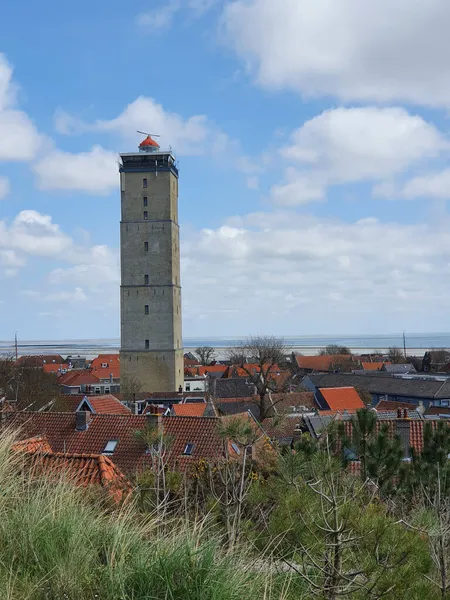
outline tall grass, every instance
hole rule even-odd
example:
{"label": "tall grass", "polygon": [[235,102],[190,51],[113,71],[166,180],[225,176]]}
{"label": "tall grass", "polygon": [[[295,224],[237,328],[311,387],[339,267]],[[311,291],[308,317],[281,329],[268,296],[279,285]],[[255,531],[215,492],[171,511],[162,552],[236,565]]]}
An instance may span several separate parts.
{"label": "tall grass", "polygon": [[69,482],[30,478],[23,469],[22,458],[11,452],[12,436],[7,435],[0,439],[0,598],[8,600],[120,600],[243,600],[256,600],[285,597],[285,582],[279,584],[270,580],[268,575],[254,570],[242,551],[225,554],[216,538],[204,535],[202,528],[189,528],[161,534],[161,529],[137,512],[132,505],[117,511],[107,510],[102,502],[94,504],[85,490],[73,486]]}

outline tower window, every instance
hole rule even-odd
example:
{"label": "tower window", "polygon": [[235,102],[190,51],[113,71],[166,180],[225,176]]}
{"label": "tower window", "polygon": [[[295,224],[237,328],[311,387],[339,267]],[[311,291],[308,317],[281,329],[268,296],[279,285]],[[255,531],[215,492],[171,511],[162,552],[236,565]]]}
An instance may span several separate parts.
{"label": "tower window", "polygon": [[149,349],[149,341],[147,338],[145,341],[145,349]]}
{"label": "tower window", "polygon": [[147,207],[148,203],[148,199],[145,195],[145,197],[143,197],[143,206],[146,207]]}
{"label": "tower window", "polygon": [[145,314],[148,315],[149,313],[149,305],[145,305]]}
{"label": "tower window", "polygon": [[143,178],[143,188],[147,188],[147,178]]}
{"label": "tower window", "polygon": [[147,285],[149,284],[149,277],[147,273],[145,276],[144,274],[144,284]]}
{"label": "tower window", "polygon": [[148,251],[149,247],[149,246],[148,242],[144,242],[144,250],[147,251]]}
{"label": "tower window", "polygon": [[146,211],[144,211],[143,216],[144,216],[144,220],[147,220],[148,218],[148,212]]}

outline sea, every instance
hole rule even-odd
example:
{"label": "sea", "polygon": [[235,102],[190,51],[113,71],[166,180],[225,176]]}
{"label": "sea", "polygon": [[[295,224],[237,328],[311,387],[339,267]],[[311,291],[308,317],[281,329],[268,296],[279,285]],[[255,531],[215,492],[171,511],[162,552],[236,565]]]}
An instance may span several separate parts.
{"label": "sea", "polygon": [[[403,333],[396,334],[362,335],[327,335],[305,336],[283,336],[284,341],[288,350],[298,352],[307,355],[314,355],[322,348],[330,344],[337,344],[349,347],[353,352],[367,353],[375,350],[382,352],[393,346],[403,347]],[[27,340],[18,340],[18,355],[54,354],[92,357],[102,353],[118,353],[120,346],[119,338],[105,339]],[[422,355],[427,349],[442,348],[450,349],[450,333],[406,333],[405,338],[408,353],[412,355]],[[219,358],[225,357],[228,348],[240,345],[245,340],[237,337],[185,337],[183,341],[184,350],[189,351],[201,346],[210,346],[215,348]],[[14,340],[0,341],[0,355],[11,355],[15,353]]]}

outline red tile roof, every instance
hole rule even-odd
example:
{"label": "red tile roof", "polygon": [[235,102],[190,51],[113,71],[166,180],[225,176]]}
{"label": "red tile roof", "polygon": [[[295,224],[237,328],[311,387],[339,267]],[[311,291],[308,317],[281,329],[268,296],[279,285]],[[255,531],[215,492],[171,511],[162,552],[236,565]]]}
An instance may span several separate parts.
{"label": "red tile roof", "polygon": [[113,379],[120,379],[120,356],[117,354],[101,354],[91,362],[90,368],[90,372],[94,375],[100,379],[109,379],[112,373]]}
{"label": "red tile roof", "polygon": [[189,376],[193,377],[206,375],[209,373],[223,373],[229,368],[225,365],[211,365],[207,366],[197,366],[188,368]]}
{"label": "red tile roof", "polygon": [[[131,414],[131,411],[114,396],[110,394],[104,395],[84,396],[77,407],[78,410],[89,410],[95,414]],[[83,408],[84,403],[88,405],[88,408]]]}
{"label": "red tile roof", "polygon": [[184,403],[182,404],[172,404],[172,410],[175,416],[192,416],[201,417],[204,415],[207,405],[206,403]]}
{"label": "red tile roof", "polygon": [[44,364],[42,368],[43,368],[44,372],[49,373],[55,373],[59,374],[63,371],[67,371],[69,369],[69,365],[64,363],[65,364]]}
{"label": "red tile roof", "polygon": [[335,361],[342,358],[349,359],[351,358],[351,355],[331,355],[309,356],[304,356],[296,355],[296,361],[299,368],[302,369],[318,371],[328,371],[333,370],[332,366]]}
{"label": "red tile roof", "polygon": [[20,452],[31,459],[31,466],[33,474],[44,474],[49,477],[65,475],[77,485],[85,487],[92,485],[98,485],[106,489],[111,496],[117,501],[124,500],[131,492],[131,484],[125,476],[109,457],[99,454],[54,453],[48,445],[39,447],[33,442],[38,438],[32,438],[18,443],[13,446],[13,450]]}
{"label": "red tile roof", "polygon": [[[145,442],[136,436],[136,432],[145,430],[149,424],[158,422],[157,417],[138,415],[108,415],[102,414],[92,415],[87,429],[80,431],[76,430],[76,415],[68,413],[45,413],[17,412],[8,415],[4,420],[4,426],[20,427],[21,435],[28,437],[45,436],[53,452],[76,454],[102,454],[108,441],[118,440],[118,444],[110,458],[123,472],[132,474],[150,463],[150,459]],[[185,468],[201,458],[208,460],[218,459],[223,453],[223,443],[217,431],[218,418],[214,417],[159,417],[164,432],[174,440],[170,450],[170,461],[174,467]],[[187,443],[194,444],[192,456],[185,456],[183,452]]]}
{"label": "red tile roof", "polygon": [[335,411],[354,410],[364,408],[364,404],[354,387],[338,387],[334,388],[320,388],[319,390],[326,402],[330,410]]}
{"label": "red tile roof", "polygon": [[390,364],[392,363],[376,362],[362,362],[361,365],[363,370],[368,370],[366,371],[373,370],[381,370],[384,364]]}
{"label": "red tile roof", "polygon": [[58,379],[58,384],[63,385],[69,387],[78,387],[82,385],[96,384],[100,384],[100,378],[92,374],[88,369],[84,369],[82,370],[72,370],[62,375]]}
{"label": "red tile roof", "polygon": [[23,440],[17,442],[12,445],[12,450],[18,452],[32,453],[37,452],[42,452],[46,453],[52,451],[50,444],[45,436],[37,436]]}

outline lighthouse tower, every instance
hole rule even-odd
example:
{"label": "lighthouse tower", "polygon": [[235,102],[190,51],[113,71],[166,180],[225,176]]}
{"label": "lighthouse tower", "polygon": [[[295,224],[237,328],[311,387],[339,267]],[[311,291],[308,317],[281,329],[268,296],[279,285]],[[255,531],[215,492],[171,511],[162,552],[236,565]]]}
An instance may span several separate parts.
{"label": "lighthouse tower", "polygon": [[131,378],[138,381],[142,392],[166,391],[175,392],[183,384],[184,372],[182,342],[181,308],[180,256],[178,214],[178,171],[175,158],[171,151],[162,151],[156,141],[149,135],[140,143],[138,152],[121,154],[120,178],[121,202],[120,246],[121,250],[121,348],[120,352],[121,378]]}

